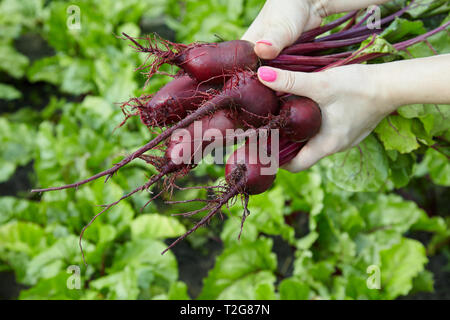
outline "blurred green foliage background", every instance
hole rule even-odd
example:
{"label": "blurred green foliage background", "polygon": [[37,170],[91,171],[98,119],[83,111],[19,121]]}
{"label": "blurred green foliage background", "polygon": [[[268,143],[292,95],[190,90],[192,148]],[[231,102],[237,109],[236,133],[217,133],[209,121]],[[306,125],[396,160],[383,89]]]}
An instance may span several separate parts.
{"label": "blurred green foliage background", "polygon": [[[238,202],[206,228],[202,228],[164,256],[160,254],[170,241],[192,226],[194,220],[170,216],[174,213],[195,209],[191,204],[167,206],[162,199],[151,203],[143,212],[139,210],[149,198],[149,193],[140,193],[121,203],[103,215],[86,231],[83,242],[88,266],[83,265],[78,245],[80,231],[100,209],[96,205],[112,202],[144,182],[154,169],[136,160],[107,182],[97,181],[74,190],[67,190],[39,195],[28,193],[32,187],[47,187],[78,181],[110,166],[127,153],[147,142],[152,134],[135,118],[115,131],[124,118],[118,104],[132,97],[154,92],[171,78],[156,75],[144,89],[145,76],[133,70],[146,59],[128,47],[128,43],[114,36],[124,31],[134,36],[155,32],[168,39],[185,43],[239,38],[262,7],[263,0],[108,0],[88,1],[0,0],[0,272],[0,298],[45,299],[391,299],[410,294],[433,291],[436,276],[429,268],[429,260],[440,256],[437,280],[447,281],[443,292],[450,292],[448,270],[450,228],[449,204],[450,167],[448,159],[449,123],[450,111],[448,106],[420,105],[402,107],[398,114],[382,122],[375,132],[361,144],[362,153],[357,149],[328,158],[310,170],[295,175],[281,171],[272,190],[250,199],[250,216],[246,222],[241,241],[237,240],[242,209]],[[185,186],[213,183],[223,175],[223,167],[203,164],[180,182]],[[441,53],[450,52],[448,37],[444,32],[429,40]],[[374,274],[370,266],[380,269],[381,289],[370,289],[366,283]],[[204,190],[175,192],[176,200],[205,197]],[[71,4],[80,9],[80,29],[69,29],[73,13]],[[438,19],[420,22],[419,30],[424,30],[449,18],[441,14]],[[428,47],[422,44],[411,48],[415,57],[430,55]],[[80,289],[69,289],[77,281],[71,266],[80,271]],[[6,284],[7,275],[14,276],[15,284]]]}

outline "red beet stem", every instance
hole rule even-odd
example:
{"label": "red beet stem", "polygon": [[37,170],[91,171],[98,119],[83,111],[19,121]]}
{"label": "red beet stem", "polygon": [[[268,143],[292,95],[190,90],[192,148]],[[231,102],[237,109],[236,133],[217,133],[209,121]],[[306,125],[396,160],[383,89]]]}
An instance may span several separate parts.
{"label": "red beet stem", "polygon": [[[424,34],[408,40],[394,44],[394,48],[399,51],[404,50],[411,46],[426,40],[428,38],[438,33],[443,31],[450,26],[450,22],[447,23]],[[355,64],[360,63],[384,56],[390,55],[386,53],[368,53],[370,54],[365,54],[350,60],[348,64]]]}
{"label": "red beet stem", "polygon": [[281,64],[276,64],[267,63],[268,66],[270,66],[282,69],[284,70],[302,72],[313,72],[321,67],[319,66],[309,66],[301,65]]}
{"label": "red beet stem", "polygon": [[[315,40],[318,41],[322,41],[337,40],[344,39],[361,35],[366,34],[377,33],[381,30],[371,30],[366,26],[361,26],[359,27],[350,29],[350,30],[341,31]],[[412,2],[407,6],[395,13],[387,17],[383,18],[380,22],[381,26],[391,22],[396,18],[404,14],[410,8],[414,1],[410,1]]]}
{"label": "red beet stem", "polygon": [[354,15],[342,29],[341,31],[343,31],[351,29],[354,25],[357,19],[358,13],[355,15]]}
{"label": "red beet stem", "polygon": [[279,159],[279,166],[282,166],[288,163],[294,158],[295,158],[298,153],[301,149],[306,143],[307,142],[298,142],[300,143],[292,142],[288,142],[282,149],[280,146]]}
{"label": "red beet stem", "polygon": [[408,40],[395,44],[394,45],[395,49],[400,50],[405,50],[406,48],[418,43],[424,41],[428,38],[442,31],[443,31],[450,26],[450,22],[447,22],[447,23],[424,34]]}
{"label": "red beet stem", "polygon": [[358,44],[368,38],[364,35],[358,37],[341,40],[335,40],[319,42],[313,42],[296,44],[289,47],[281,52],[282,55],[295,55],[308,53],[318,51],[329,49],[339,48],[351,45]]}
{"label": "red beet stem", "polygon": [[371,11],[366,13],[366,14],[359,22],[354,25],[352,29],[355,29],[363,25],[373,14],[374,13],[372,9]]}
{"label": "red beet stem", "polygon": [[357,11],[353,11],[338,19],[328,24],[307,31],[301,35],[295,43],[295,44],[308,41],[314,40],[314,38],[322,34],[335,28],[349,20],[359,12]]}
{"label": "red beet stem", "polygon": [[310,56],[290,55],[279,55],[276,59],[270,60],[270,64],[297,64],[313,66],[323,66],[339,61],[339,58],[334,57],[318,56]]}

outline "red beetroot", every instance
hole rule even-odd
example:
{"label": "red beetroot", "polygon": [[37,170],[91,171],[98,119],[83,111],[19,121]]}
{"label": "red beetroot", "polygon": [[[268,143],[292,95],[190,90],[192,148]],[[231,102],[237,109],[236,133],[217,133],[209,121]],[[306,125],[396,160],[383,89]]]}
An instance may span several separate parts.
{"label": "red beetroot", "polygon": [[[143,155],[141,158],[158,168],[160,172],[152,177],[146,184],[136,189],[124,196],[114,203],[107,206],[103,212],[119,202],[135,193],[149,188],[163,178],[173,173],[182,174],[187,173],[190,169],[198,164],[196,161],[200,161],[203,157],[207,155],[204,151],[209,146],[209,150],[222,148],[234,142],[234,138],[228,139],[221,139],[226,137],[227,130],[231,130],[236,128],[236,122],[229,116],[229,111],[224,110],[220,110],[214,114],[206,116],[200,120],[197,128],[195,123],[191,124],[188,128],[182,130],[183,132],[179,134],[174,134],[172,138],[169,142],[163,157]],[[195,130],[201,130],[197,133],[200,140],[197,146],[194,140],[196,134]],[[183,153],[188,151],[188,155]]]}
{"label": "red beetroot", "polygon": [[[204,217],[192,228],[172,243],[161,253],[163,254],[207,222],[229,201],[233,198],[239,195],[243,196],[244,211],[241,222],[241,231],[246,218],[250,213],[247,208],[249,199],[249,195],[259,194],[268,190],[272,185],[277,174],[264,174],[263,168],[269,168],[270,164],[263,164],[257,156],[259,152],[253,154],[250,144],[246,143],[232,154],[229,158],[226,165],[226,178],[227,186],[222,194],[218,195],[216,200],[207,204],[203,209],[197,210],[192,213],[187,213],[184,215],[189,216],[195,213],[203,211],[210,210],[208,214]],[[280,166],[285,164],[292,160],[305,143],[298,143],[290,142],[282,137],[279,141],[279,152],[278,163]],[[265,148],[268,155],[271,148],[271,141],[269,140]]]}
{"label": "red beetroot", "polygon": [[191,47],[184,51],[174,59],[175,64],[180,67],[192,77],[200,81],[205,81],[219,83],[223,82],[223,75],[227,75],[237,70],[241,70],[245,69],[256,70],[259,60],[254,51],[254,45],[250,42],[242,40],[234,40],[225,42],[210,44],[198,45]]}
{"label": "red beetroot", "polygon": [[76,183],[65,185],[65,186],[42,189],[35,189],[31,192],[42,192],[74,188],[104,176],[110,177],[122,167],[155,147],[163,141],[170,137],[175,130],[187,127],[196,120],[213,113],[221,109],[235,109],[240,112],[239,121],[245,125],[258,127],[263,123],[264,119],[278,112],[278,100],[274,92],[270,89],[262,84],[254,73],[249,71],[245,71],[234,74],[227,82],[222,91],[207,101],[199,108],[181,120],[175,125],[167,129],[145,145],[112,167],[91,177]]}
{"label": "red beetroot", "polygon": [[322,121],[321,110],[317,103],[306,97],[291,96],[282,99],[284,100],[281,106],[279,115],[270,118],[265,125],[252,132],[244,134],[246,136],[250,136],[260,134],[262,130],[266,131],[272,129],[279,129],[281,136],[290,141],[295,142],[302,142],[308,140],[319,132]]}
{"label": "red beetroot", "polygon": [[321,111],[317,103],[310,99],[305,97],[290,97],[282,106],[280,112],[280,118],[282,118],[281,134],[290,141],[299,142],[307,140],[317,134],[320,129],[322,121]]}
{"label": "red beetroot", "polygon": [[188,75],[181,75],[164,86],[147,102],[144,105],[138,106],[141,119],[144,124],[151,127],[156,126],[163,126],[170,125],[184,118],[189,112],[194,110],[200,106],[210,95],[218,87],[205,84],[200,84]]}
{"label": "red beetroot", "polygon": [[[276,174],[268,174],[266,175],[262,174],[262,168],[269,168],[270,164],[264,164],[260,161],[259,152],[262,150],[257,150],[258,146],[254,145],[256,152],[252,152],[249,142],[245,144],[245,145],[235,151],[228,159],[225,169],[225,178],[228,185],[232,187],[237,185],[239,190],[249,195],[253,195],[262,193],[271,187],[275,179]],[[268,154],[268,149],[264,150],[265,154]]]}
{"label": "red beetroot", "polygon": [[[135,39],[124,33],[122,34],[133,42],[137,51],[142,52],[149,53],[152,57],[156,58],[151,65],[149,76],[155,73],[160,66],[166,63],[178,66],[184,70],[192,77],[201,82],[207,81],[210,83],[223,83],[224,77],[228,77],[233,74],[236,70],[246,70],[244,69],[256,70],[259,63],[259,59],[254,52],[254,45],[250,42],[243,40],[235,40],[218,43],[214,43],[200,44],[196,43],[187,45],[172,43],[166,40],[153,38],[147,38],[149,46],[145,47],[138,43]],[[166,50],[160,50],[161,44],[165,46]]]}
{"label": "red beetroot", "polygon": [[236,128],[236,121],[232,120],[233,117],[230,115],[230,111],[224,110],[219,110],[211,116],[207,116],[198,121],[194,122],[185,129],[180,130],[177,134],[173,134],[165,153],[165,161],[174,165],[182,166],[189,165],[194,165],[206,155],[204,153],[206,148],[210,149],[225,147],[223,146],[234,144],[234,137],[227,138],[227,130],[232,130]]}
{"label": "red beetroot", "polygon": [[[272,167],[274,160],[277,168],[291,161],[298,153],[305,143],[305,139],[311,138],[320,130],[321,120],[320,107],[312,100],[305,97],[289,97],[283,104],[280,115],[272,119],[270,124],[266,128],[281,127],[282,138],[278,141],[278,159],[271,155],[272,138],[268,140],[266,145],[260,143],[253,148],[249,141],[230,156],[225,166],[225,177],[227,184],[225,191],[217,197],[216,202],[210,202],[202,209],[194,212],[210,210],[208,214],[203,218],[191,229],[172,243],[162,254],[164,253],[208,221],[231,199],[239,195],[243,196],[244,210],[241,223],[241,231],[246,218],[250,213],[247,208],[249,196],[265,192],[271,187],[276,177],[276,173],[271,170],[264,170]],[[267,155],[271,162],[261,161],[261,155]],[[293,139],[298,142],[291,142],[288,138]],[[263,148],[262,152],[257,148]]]}

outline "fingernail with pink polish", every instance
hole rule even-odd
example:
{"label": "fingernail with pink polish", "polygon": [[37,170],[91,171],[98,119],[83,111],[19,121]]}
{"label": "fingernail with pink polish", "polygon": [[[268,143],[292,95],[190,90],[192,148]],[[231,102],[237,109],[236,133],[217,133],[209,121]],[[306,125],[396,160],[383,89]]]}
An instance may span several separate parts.
{"label": "fingernail with pink polish", "polygon": [[277,78],[277,72],[269,68],[263,67],[262,67],[258,69],[258,74],[260,78],[264,81],[270,82],[274,82]]}
{"label": "fingernail with pink polish", "polygon": [[272,46],[272,43],[266,40],[262,40],[255,42],[257,43],[264,44],[270,46]]}

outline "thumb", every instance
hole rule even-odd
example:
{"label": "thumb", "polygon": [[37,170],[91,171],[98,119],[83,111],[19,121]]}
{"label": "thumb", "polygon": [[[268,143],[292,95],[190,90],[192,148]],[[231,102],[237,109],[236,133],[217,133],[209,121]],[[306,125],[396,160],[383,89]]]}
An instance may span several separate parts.
{"label": "thumb", "polygon": [[322,147],[319,139],[313,138],[304,146],[293,160],[287,164],[282,167],[284,169],[294,173],[302,171],[308,169],[328,154]]}
{"label": "thumb", "polygon": [[323,84],[319,82],[321,78],[320,73],[313,73],[295,72],[268,67],[260,67],[258,70],[258,75],[259,79],[263,84],[276,91],[304,96],[314,99],[317,95],[318,89],[322,88]]}
{"label": "thumb", "polygon": [[[273,59],[286,47],[295,42],[305,29],[310,19],[311,6],[308,1],[290,0],[267,0],[257,17],[245,34],[243,39],[255,43],[255,52],[261,59]],[[313,21],[313,24],[320,24],[320,21]]]}
{"label": "thumb", "polygon": [[268,60],[276,58],[284,48],[292,44],[295,39],[299,37],[303,29],[299,29],[293,36],[292,31],[287,31],[280,25],[272,28],[267,28],[255,45],[255,52],[260,58]]}

